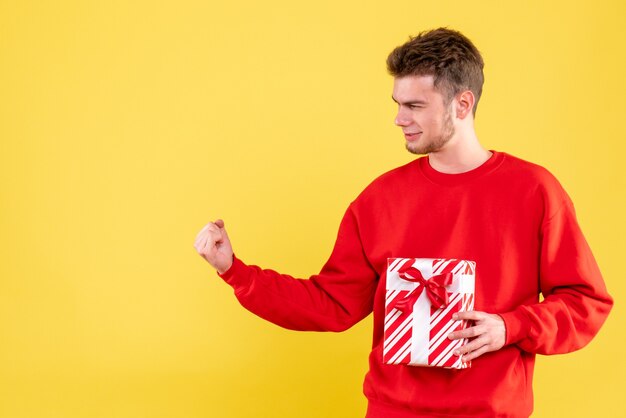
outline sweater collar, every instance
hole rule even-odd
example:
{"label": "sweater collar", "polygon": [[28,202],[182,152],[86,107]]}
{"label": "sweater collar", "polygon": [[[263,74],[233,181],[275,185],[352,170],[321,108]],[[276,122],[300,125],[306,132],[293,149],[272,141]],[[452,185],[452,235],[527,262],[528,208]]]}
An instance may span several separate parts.
{"label": "sweater collar", "polygon": [[432,168],[429,161],[428,155],[420,158],[418,166],[422,174],[430,180],[435,183],[443,185],[459,185],[487,174],[497,169],[504,160],[506,154],[494,150],[490,150],[492,154],[489,159],[479,166],[467,172],[453,174],[440,172]]}

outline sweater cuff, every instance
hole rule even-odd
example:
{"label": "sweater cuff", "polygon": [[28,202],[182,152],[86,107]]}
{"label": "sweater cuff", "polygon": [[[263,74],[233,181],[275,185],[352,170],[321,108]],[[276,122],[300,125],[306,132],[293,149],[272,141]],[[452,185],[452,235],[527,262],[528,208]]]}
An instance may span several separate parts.
{"label": "sweater cuff", "polygon": [[515,310],[508,312],[498,314],[504,320],[506,332],[505,341],[505,345],[514,344],[528,336],[531,326],[529,319],[523,312],[523,307],[520,307]]}
{"label": "sweater cuff", "polygon": [[248,285],[250,281],[250,274],[248,268],[248,266],[239,259],[233,253],[233,262],[229,269],[223,273],[219,273],[219,271],[216,271],[219,277],[220,277],[227,283],[234,288],[237,288]]}

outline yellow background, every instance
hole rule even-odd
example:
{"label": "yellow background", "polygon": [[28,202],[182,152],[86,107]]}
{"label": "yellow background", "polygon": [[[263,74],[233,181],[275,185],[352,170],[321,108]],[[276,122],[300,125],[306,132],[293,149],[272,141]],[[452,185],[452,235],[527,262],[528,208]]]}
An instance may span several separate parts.
{"label": "yellow background", "polygon": [[486,82],[477,113],[477,133],[483,145],[542,164],[556,175],[574,200],[579,220],[617,304],[604,327],[588,347],[573,354],[538,358],[535,381],[535,417],[610,417],[622,414],[624,321],[625,181],[624,175],[625,7],[622,1],[553,2],[445,1],[330,1],[302,2],[272,0],[263,2],[159,1],[0,1],[0,418],[287,417],[363,417],[366,403],[361,391],[371,339],[371,316],[344,334],[297,333],[266,323],[239,306],[230,289],[192,248],[196,234],[209,220],[224,218],[236,251],[244,261],[301,277],[317,273],[329,255],[342,214],[350,201],[377,175],[412,159],[399,129],[392,124],[396,107],[390,97],[393,81],[384,68],[387,53],[419,31],[445,25],[465,32],[484,54]]}

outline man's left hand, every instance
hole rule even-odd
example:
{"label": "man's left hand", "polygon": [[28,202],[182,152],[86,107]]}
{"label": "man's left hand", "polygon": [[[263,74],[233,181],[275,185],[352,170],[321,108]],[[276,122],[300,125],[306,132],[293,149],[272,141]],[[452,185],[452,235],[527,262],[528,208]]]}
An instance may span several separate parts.
{"label": "man's left hand", "polygon": [[464,361],[469,361],[478,357],[485,353],[498,350],[504,346],[506,328],[503,320],[499,315],[486,313],[479,311],[466,311],[453,314],[453,320],[470,320],[474,321],[474,325],[463,330],[452,332],[447,337],[453,340],[465,338],[471,339],[467,344],[455,350],[455,354],[463,356]]}

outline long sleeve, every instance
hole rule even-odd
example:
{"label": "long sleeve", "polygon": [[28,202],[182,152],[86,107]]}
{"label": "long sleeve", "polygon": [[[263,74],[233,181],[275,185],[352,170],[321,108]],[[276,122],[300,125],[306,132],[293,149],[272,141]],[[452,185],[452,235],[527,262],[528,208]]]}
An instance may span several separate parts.
{"label": "long sleeve", "polygon": [[[343,217],[332,254],[319,273],[307,279],[299,279],[245,263],[236,257],[231,268],[220,276],[232,287],[241,304],[256,315],[286,328],[297,330],[339,331],[347,329],[373,311],[373,343],[363,390],[368,399],[368,417],[461,416],[488,417],[528,417],[533,409],[532,378],[536,354],[563,353],[581,348],[599,331],[613,305],[596,262],[578,224],[571,201],[555,177],[544,168],[505,153],[493,151],[492,157],[478,168],[458,174],[441,173],[431,167],[427,156],[387,172],[375,179],[351,204]],[[505,321],[507,346],[476,358],[476,366],[460,371],[434,367],[410,367],[385,363],[386,273],[389,258],[451,258],[476,261],[474,306],[481,311],[500,314]],[[539,293],[545,299],[539,303]]]}
{"label": "long sleeve", "polygon": [[598,266],[576,220],[575,209],[569,197],[565,193],[557,212],[542,224],[540,238],[541,242],[539,283],[544,299],[541,303],[520,306],[513,311],[501,314],[506,326],[506,344],[515,344],[525,351],[542,354],[554,354],[570,352],[582,348],[595,336],[606,319],[613,305],[613,299],[608,293]]}
{"label": "long sleeve", "polygon": [[330,257],[319,273],[307,279],[297,278],[253,265],[247,265],[234,255],[232,268],[220,275],[234,290],[237,298],[242,306],[260,317],[285,328],[296,330],[329,331],[341,331],[349,328],[367,316],[372,310],[378,275],[369,263],[361,245],[357,222],[350,206],[341,222],[335,245]]}

